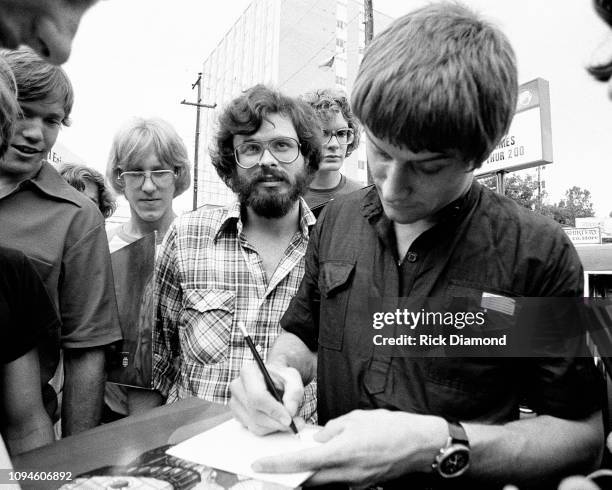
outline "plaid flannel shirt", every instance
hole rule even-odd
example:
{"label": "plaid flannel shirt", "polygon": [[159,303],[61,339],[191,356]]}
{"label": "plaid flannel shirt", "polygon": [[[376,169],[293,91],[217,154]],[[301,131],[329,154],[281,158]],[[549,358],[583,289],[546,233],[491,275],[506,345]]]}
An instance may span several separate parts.
{"label": "plaid flannel shirt", "polygon": [[[220,403],[228,403],[230,398],[229,383],[239,375],[243,363],[253,361],[253,357],[237,325],[239,321],[243,322],[264,360],[274,341],[282,330],[279,321],[299,287],[304,271],[304,258],[308,240],[309,227],[315,223],[315,218],[304,201],[300,199],[300,224],[272,277],[268,280],[259,255],[246,239],[240,217],[240,204],[236,202],[228,208],[200,209],[177,218],[171,226],[162,243],[155,269],[156,319],[153,334],[153,387],[168,397],[166,403],[193,396]],[[301,415],[308,420],[316,412],[316,386],[314,381],[306,387]]]}

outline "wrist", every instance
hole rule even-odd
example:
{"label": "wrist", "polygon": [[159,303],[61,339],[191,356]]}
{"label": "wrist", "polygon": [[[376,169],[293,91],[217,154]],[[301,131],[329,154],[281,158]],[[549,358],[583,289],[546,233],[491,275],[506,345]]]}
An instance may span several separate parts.
{"label": "wrist", "polygon": [[422,428],[421,434],[424,434],[419,444],[420,450],[413,455],[414,460],[410,462],[411,471],[422,473],[433,473],[432,463],[442,447],[447,443],[449,435],[448,424],[444,418],[436,416],[422,416],[423,418],[419,424]]}
{"label": "wrist", "polygon": [[461,476],[468,470],[470,463],[470,446],[466,431],[459,422],[447,420],[448,436],[446,443],[441,447],[432,464],[432,469],[437,476],[443,479],[453,479]]}

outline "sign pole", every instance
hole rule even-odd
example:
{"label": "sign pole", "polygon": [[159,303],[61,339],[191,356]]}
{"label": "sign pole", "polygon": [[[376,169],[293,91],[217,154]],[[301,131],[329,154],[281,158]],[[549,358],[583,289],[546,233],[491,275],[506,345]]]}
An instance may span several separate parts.
{"label": "sign pole", "polygon": [[504,171],[500,171],[496,173],[496,189],[497,193],[504,195],[505,193],[504,180],[504,176],[505,172]]}

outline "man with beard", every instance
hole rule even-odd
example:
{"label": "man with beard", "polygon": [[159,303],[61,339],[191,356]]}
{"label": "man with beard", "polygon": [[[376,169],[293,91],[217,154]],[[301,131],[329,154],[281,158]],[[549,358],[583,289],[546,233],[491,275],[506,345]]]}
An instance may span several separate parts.
{"label": "man with beard", "polygon": [[[219,119],[219,126],[211,156],[218,174],[237,195],[238,200],[226,208],[202,209],[177,218],[170,228],[161,247],[156,268],[157,319],[154,329],[153,356],[153,385],[169,403],[187,397],[195,396],[219,403],[227,403],[230,397],[229,384],[239,373],[243,363],[254,360],[239,330],[240,322],[244,325],[265,360],[269,348],[280,332],[279,320],[296,292],[304,272],[304,258],[310,228],[316,220],[301,197],[320,161],[320,133],[314,112],[307,104],[258,84],[228,104]],[[314,411],[314,385],[309,385],[301,414],[308,418]]]}

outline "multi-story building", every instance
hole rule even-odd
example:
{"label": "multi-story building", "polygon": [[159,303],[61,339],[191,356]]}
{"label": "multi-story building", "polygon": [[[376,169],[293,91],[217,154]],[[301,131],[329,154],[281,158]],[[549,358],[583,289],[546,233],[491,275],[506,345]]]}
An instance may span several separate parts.
{"label": "multi-story building", "polygon": [[[217,104],[217,110],[203,110],[198,185],[198,204],[226,204],[231,197],[231,193],[218,177],[210,162],[208,148],[214,133],[218,111],[230,100],[246,89],[258,83],[270,84],[291,95],[297,95],[314,89],[327,88],[340,88],[350,93],[364,49],[364,15],[363,2],[355,0],[253,0],[203,63],[202,102]],[[368,180],[363,146],[345,161],[343,172],[349,177],[364,183]],[[388,25],[392,18],[374,11],[374,32],[379,31]]]}

